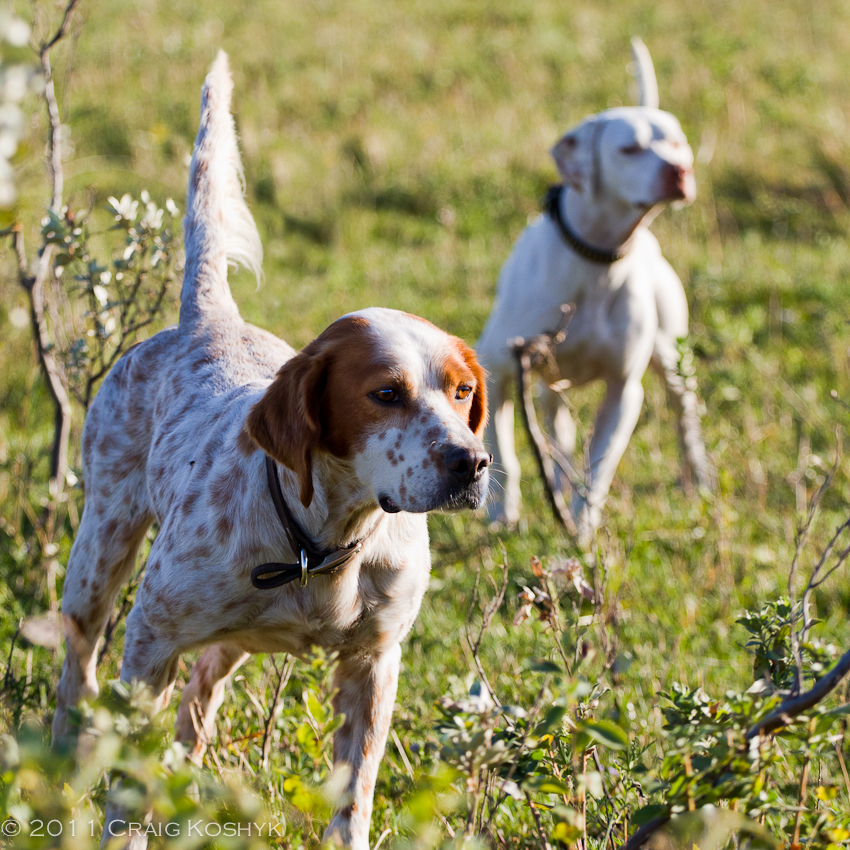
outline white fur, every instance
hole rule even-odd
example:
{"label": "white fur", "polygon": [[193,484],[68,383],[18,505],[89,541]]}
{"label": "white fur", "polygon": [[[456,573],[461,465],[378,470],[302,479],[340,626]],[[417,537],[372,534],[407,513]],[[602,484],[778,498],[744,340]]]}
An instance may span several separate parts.
{"label": "white fur", "polygon": [[260,280],[262,276],[262,246],[257,228],[244,199],[244,174],[238,148],[234,122],[230,109],[233,86],[227,55],[220,51],[207,77],[202,92],[201,115],[190,169],[184,230],[186,261],[181,299],[180,321],[185,324],[197,321],[200,314],[221,315],[224,311],[239,314],[227,285],[227,262],[245,266]]}
{"label": "white fur", "polygon": [[641,39],[634,36],[631,41],[631,51],[635,66],[635,74],[638,90],[637,105],[658,109],[659,105],[659,96],[656,75],[649,51]]}
{"label": "white fur", "polygon": [[[552,152],[567,189],[561,197],[561,213],[574,233],[591,246],[610,251],[627,246],[626,256],[610,265],[590,262],[567,245],[551,218],[542,215],[522,233],[500,275],[496,300],[476,350],[491,375],[489,443],[495,458],[494,469],[504,471],[504,490],[496,492],[489,506],[491,519],[515,524],[520,511],[519,464],[513,442],[513,406],[510,389],[517,368],[507,343],[518,335],[527,339],[557,327],[562,304],[575,304],[575,312],[556,357],[561,377],[575,386],[602,379],[608,388],[594,428],[586,492],[574,492],[572,504],[581,540],[586,543],[601,519],[601,510],[616,469],[636,423],[643,400],[642,376],[651,361],[662,375],[678,417],[686,463],[700,485],[710,486],[712,474],[701,437],[696,395],[679,376],[676,340],[687,335],[688,313],[683,287],[646,226],[665,202],[689,202],[694,198],[693,156],[677,120],[668,113],[646,107],[629,107],[610,110],[591,116],[565,135]],[[577,430],[568,412],[552,391],[545,387],[543,401],[551,431],[565,454],[573,454]]]}

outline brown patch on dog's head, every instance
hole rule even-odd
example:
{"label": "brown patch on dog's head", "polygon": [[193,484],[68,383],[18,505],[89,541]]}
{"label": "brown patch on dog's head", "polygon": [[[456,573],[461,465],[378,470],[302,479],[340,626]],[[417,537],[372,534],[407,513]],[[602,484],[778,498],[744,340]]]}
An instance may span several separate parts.
{"label": "brown patch on dog's head", "polygon": [[478,361],[474,350],[459,338],[450,337],[453,350],[444,365],[447,391],[455,395],[461,386],[468,386],[471,390],[471,401],[450,397],[456,409],[462,410],[466,407],[468,427],[478,437],[482,436],[487,420],[488,411],[487,400],[487,374]]}
{"label": "brown patch on dog's head", "polygon": [[305,507],[310,505],[313,495],[312,466],[314,452],[321,446],[339,457],[345,457],[361,437],[373,411],[364,388],[381,367],[376,345],[368,333],[368,321],[356,316],[338,320],[282,367],[262,398],[252,407],[246,423],[248,434],[269,455],[294,471],[298,476],[301,500]]}
{"label": "brown patch on dog's head", "polygon": [[[481,438],[487,415],[486,376],[472,349],[460,339],[447,335],[423,319],[409,326],[406,314],[377,310],[339,319],[281,368],[275,379],[247,416],[246,427],[249,437],[270,456],[297,473],[301,503],[309,507],[313,497],[313,463],[317,449],[339,458],[351,459],[366,451],[371,436],[396,434],[395,446],[383,445],[378,452],[394,466],[407,462],[399,449],[404,435],[419,431],[426,422],[440,433],[430,439],[424,432],[421,439],[444,440],[451,430],[449,423],[439,424],[428,401],[435,381],[455,412],[476,438]],[[394,491],[406,483],[402,481],[388,485]],[[378,455],[370,463],[379,470]]]}

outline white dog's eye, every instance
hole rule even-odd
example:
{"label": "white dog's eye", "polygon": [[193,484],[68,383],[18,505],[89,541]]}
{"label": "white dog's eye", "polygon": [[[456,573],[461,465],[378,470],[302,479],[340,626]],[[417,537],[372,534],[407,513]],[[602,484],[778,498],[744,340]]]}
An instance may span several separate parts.
{"label": "white dog's eye", "polygon": [[640,153],[645,149],[639,144],[635,143],[625,147],[621,147],[620,152],[626,155],[632,155]]}
{"label": "white dog's eye", "polygon": [[394,403],[400,401],[400,398],[397,390],[388,387],[386,388],[382,388],[369,394],[377,400],[383,403],[388,404]]}
{"label": "white dog's eye", "polygon": [[472,387],[468,385],[460,385],[456,392],[455,399],[460,401],[464,400],[468,398],[472,392]]}

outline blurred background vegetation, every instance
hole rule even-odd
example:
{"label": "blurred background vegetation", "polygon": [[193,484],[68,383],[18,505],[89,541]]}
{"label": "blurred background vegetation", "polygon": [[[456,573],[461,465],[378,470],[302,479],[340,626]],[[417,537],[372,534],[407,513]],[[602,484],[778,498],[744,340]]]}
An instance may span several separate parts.
{"label": "blurred background vegetation", "polygon": [[[595,568],[606,583],[604,604],[581,633],[591,652],[584,674],[614,690],[601,711],[622,725],[650,763],[664,716],[658,694],[679,681],[721,696],[727,688],[746,690],[754,675],[738,616],[786,592],[797,527],[808,501],[835,460],[848,423],[850,335],[846,305],[850,267],[850,6],[840,0],[755,2],[488,0],[301,0],[237,4],[200,0],[83,0],[72,28],[53,54],[68,204],[93,210],[101,232],[108,224],[107,197],[147,192],[161,208],[172,197],[181,209],[203,78],[220,47],[230,53],[249,202],[266,247],[264,286],[240,272],[230,281],[244,317],[301,347],[346,311],[374,304],[408,310],[474,342],[490,309],[499,268],[556,173],[547,153],[561,133],[592,111],[633,102],[628,43],[634,34],[644,39],[655,61],[662,107],[678,115],[696,155],[697,200],[689,209],[665,211],[652,226],[688,294],[707,445],[720,471],[720,491],[708,501],[688,500],[679,487],[676,436],[656,379],[647,375],[645,409],[614,483]],[[14,727],[28,712],[48,719],[61,652],[12,641],[20,620],[55,605],[83,492],[77,484],[57,551],[46,555],[31,546],[33,523],[46,496],[53,409],[37,368],[13,251],[4,248],[0,263],[0,657],[9,657],[7,723]],[[377,791],[372,837],[403,831],[398,811],[413,789],[412,773],[434,760],[438,697],[465,694],[475,678],[462,634],[477,569],[490,575],[504,559],[518,584],[531,583],[530,556],[551,564],[573,553],[548,512],[529,451],[523,451],[525,517],[517,532],[492,532],[472,514],[432,517],[434,576],[421,615],[408,640],[391,741]],[[222,713],[216,755],[221,770],[251,773],[277,678],[269,658],[257,658],[240,671]],[[482,639],[481,655],[495,689],[507,700],[527,705],[539,688],[525,673],[525,659],[553,652],[545,623],[532,619],[513,627],[518,587],[511,585],[505,607]],[[49,195],[44,168],[45,113],[35,96],[24,102],[28,123],[17,171],[17,216],[35,246]],[[850,636],[850,584],[845,566],[812,597],[822,636],[846,649]],[[800,591],[819,550],[848,513],[847,462],[841,458],[801,562]],[[56,28],[63,5],[16,3],[38,36]],[[120,625],[100,676],[117,675],[121,642]],[[586,423],[599,394],[592,388],[573,396]],[[70,464],[80,478],[78,440],[83,415],[76,407]],[[283,702],[297,708],[303,687],[297,667]],[[507,834],[533,837],[533,822],[519,816]],[[172,305],[159,326],[177,318]],[[288,747],[285,726],[275,740]]]}

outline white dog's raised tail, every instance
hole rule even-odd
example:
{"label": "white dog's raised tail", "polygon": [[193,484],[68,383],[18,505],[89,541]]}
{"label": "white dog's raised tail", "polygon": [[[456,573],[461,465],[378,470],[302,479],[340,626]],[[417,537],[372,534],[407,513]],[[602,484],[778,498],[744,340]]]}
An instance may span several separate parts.
{"label": "white dog's raised tail", "polygon": [[642,40],[638,37],[632,37],[631,42],[631,51],[635,66],[635,76],[638,90],[637,105],[656,109],[659,108],[659,97],[657,81],[653,63],[648,49]]}
{"label": "white dog's raised tail", "polygon": [[227,55],[222,51],[218,55],[205,81],[202,93],[200,122],[190,169],[184,230],[186,260],[181,296],[180,327],[194,324],[200,319],[238,311],[230,293],[227,278],[228,261],[246,267],[261,279],[262,247],[256,225],[244,200],[244,177],[230,105],[233,86]]}

